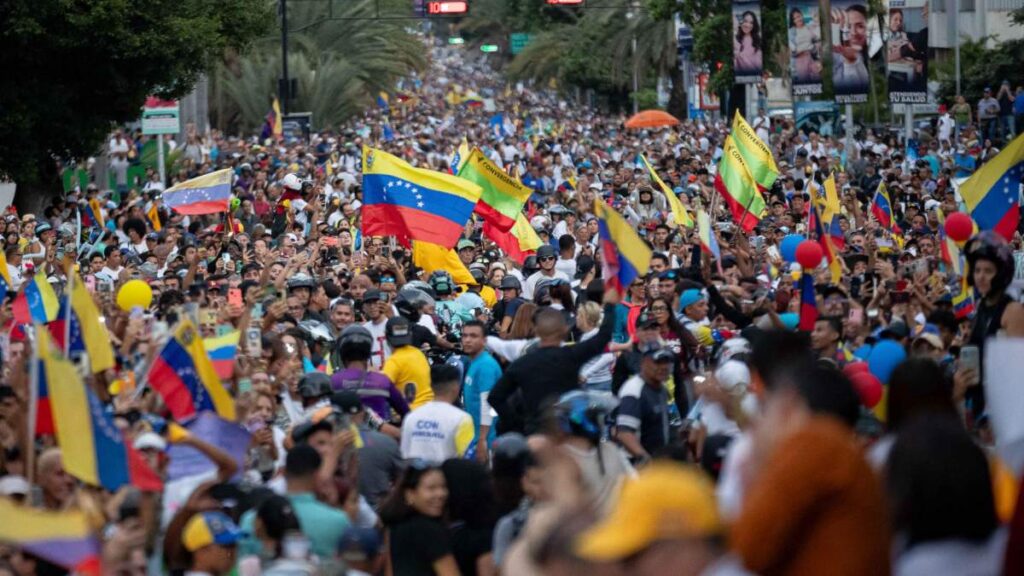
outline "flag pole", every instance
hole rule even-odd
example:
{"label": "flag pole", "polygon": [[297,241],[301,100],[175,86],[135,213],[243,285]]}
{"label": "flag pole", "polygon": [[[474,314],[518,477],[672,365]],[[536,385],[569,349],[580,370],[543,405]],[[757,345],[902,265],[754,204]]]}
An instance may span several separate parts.
{"label": "flag pole", "polygon": [[29,370],[29,399],[27,429],[25,442],[26,476],[30,485],[34,483],[35,475],[35,453],[34,440],[36,432],[37,422],[38,389],[39,369],[39,339],[33,336],[30,340],[32,347]]}
{"label": "flag pole", "polygon": [[751,195],[737,224],[742,231],[743,227],[743,222],[745,218],[749,213],[749,210],[755,197],[754,195]]}

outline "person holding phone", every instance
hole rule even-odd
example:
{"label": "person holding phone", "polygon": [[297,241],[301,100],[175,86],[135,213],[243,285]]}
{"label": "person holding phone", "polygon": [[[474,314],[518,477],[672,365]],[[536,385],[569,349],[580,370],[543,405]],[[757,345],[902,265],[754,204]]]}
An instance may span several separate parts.
{"label": "person holding phone", "polygon": [[[984,231],[968,241],[966,249],[968,268],[968,282],[977,293],[976,308],[968,343],[978,348],[978,359],[983,359],[985,344],[990,337],[1024,337],[1024,305],[1013,300],[1006,290],[1014,277],[1015,265],[1011,246],[993,231]],[[956,377],[965,380],[968,387],[965,396],[965,402],[970,414],[976,418],[982,415],[985,405],[981,362],[971,362],[977,366],[961,366]],[[964,372],[976,372],[971,375]]]}

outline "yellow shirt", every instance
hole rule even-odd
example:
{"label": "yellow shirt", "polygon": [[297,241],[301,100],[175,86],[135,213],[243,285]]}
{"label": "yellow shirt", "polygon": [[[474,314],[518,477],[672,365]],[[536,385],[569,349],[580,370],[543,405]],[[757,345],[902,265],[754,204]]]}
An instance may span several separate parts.
{"label": "yellow shirt", "polygon": [[429,401],[433,400],[434,395],[430,385],[430,366],[423,352],[412,346],[403,346],[394,350],[382,367],[382,371],[395,385],[401,392],[413,410]]}

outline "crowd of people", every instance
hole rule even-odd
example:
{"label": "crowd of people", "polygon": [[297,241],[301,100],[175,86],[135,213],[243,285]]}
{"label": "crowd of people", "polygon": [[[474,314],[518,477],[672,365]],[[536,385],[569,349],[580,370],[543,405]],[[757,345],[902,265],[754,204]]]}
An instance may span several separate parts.
{"label": "crowd of people", "polygon": [[[234,170],[229,215],[184,216],[164,205],[159,174],[129,181],[127,165],[139,158],[144,137],[118,130],[108,150],[116,187],[85,183],[34,214],[6,214],[3,235],[11,295],[40,276],[62,295],[76,268],[99,308],[117,358],[113,369],[83,378],[133,448],[165,479],[163,491],[97,488],[69,474],[54,436],[30,432],[36,337],[4,306],[3,379],[0,388],[0,496],[43,510],[87,509],[102,547],[101,570],[106,574],[373,575],[683,574],[992,575],[1024,572],[1024,499],[1019,499],[1021,464],[1000,454],[985,398],[984,347],[994,339],[1024,336],[1024,308],[1010,292],[1020,240],[982,231],[964,245],[963,270],[944,258],[941,217],[966,209],[955,187],[1009,141],[980,114],[960,119],[958,109],[912,136],[921,148],[911,161],[899,134],[863,131],[846,150],[843,140],[797,130],[789,119],[752,119],[781,171],[755,229],[744,233],[713,185],[728,121],[691,119],[664,129],[626,130],[623,117],[578,106],[549,91],[505,84],[494,71],[455,48],[435,45],[430,72],[404,81],[389,104],[303,138],[239,137],[210,132],[189,134],[167,187],[222,168]],[[521,261],[501,251],[474,217],[455,247],[460,266],[425,269],[397,239],[362,234],[362,146],[373,146],[421,167],[446,172],[463,139],[534,191],[526,210],[542,245]],[[177,323],[188,318],[209,338],[241,330],[232,372],[222,379],[248,443],[239,457],[186,422],[175,423],[148,370]],[[782,248],[783,238],[808,231],[808,210],[830,174],[841,197],[840,282],[823,266],[814,274],[818,317],[812,329],[799,329],[801,269]],[[614,206],[653,250],[648,269],[620,292],[607,284],[595,200]],[[0,543],[0,576],[40,576],[76,570],[27,546]],[[694,229],[675,225],[667,193],[709,212],[721,258],[712,258]],[[146,282],[154,295],[149,309],[123,310],[116,295],[132,279]],[[204,472],[179,478],[167,475],[183,445],[213,464]],[[880,183],[888,189],[894,225],[883,226],[869,208]],[[960,275],[965,275],[975,311],[962,315]],[[644,154],[668,189],[653,181],[639,154]],[[863,384],[868,370],[885,390]]]}

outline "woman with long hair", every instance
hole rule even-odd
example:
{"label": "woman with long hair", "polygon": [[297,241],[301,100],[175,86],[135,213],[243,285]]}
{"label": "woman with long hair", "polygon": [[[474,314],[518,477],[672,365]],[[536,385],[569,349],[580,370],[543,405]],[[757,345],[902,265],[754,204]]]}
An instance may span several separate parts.
{"label": "woman with long hair", "polygon": [[807,24],[805,16],[800,7],[793,7],[790,12],[789,46],[792,55],[794,68],[792,72],[794,81],[801,82],[808,82],[819,80],[821,67],[817,59],[817,53],[820,36],[818,25],[815,19],[811,19],[810,27]]}
{"label": "woman with long hair", "polygon": [[763,62],[760,27],[755,13],[749,10],[742,13],[737,23],[734,41],[734,73],[738,74],[760,72]]}
{"label": "woman with long hair", "polygon": [[409,463],[387,498],[381,505],[380,516],[388,531],[389,555],[393,574],[405,576],[459,576],[450,535],[443,521],[448,494],[445,476],[438,466],[422,460],[414,460]]}

